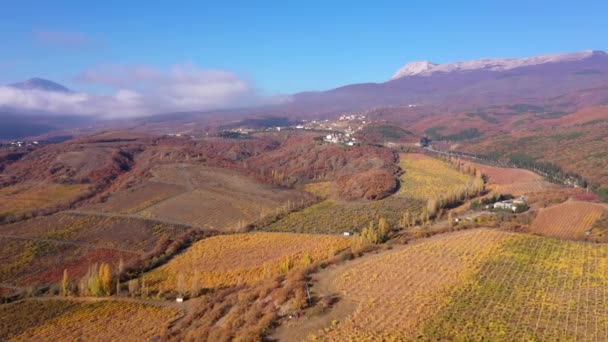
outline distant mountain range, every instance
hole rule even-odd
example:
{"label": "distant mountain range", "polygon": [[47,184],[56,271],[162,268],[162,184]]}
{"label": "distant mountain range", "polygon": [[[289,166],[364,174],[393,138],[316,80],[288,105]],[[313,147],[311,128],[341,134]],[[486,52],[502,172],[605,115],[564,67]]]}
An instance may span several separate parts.
{"label": "distant mountain range", "polygon": [[[265,116],[282,116],[297,119],[332,116],[343,113],[364,111],[379,107],[402,106],[414,106],[418,108],[430,108],[442,112],[458,112],[475,110],[481,107],[522,103],[545,106],[569,112],[596,105],[608,103],[608,54],[604,51],[583,51],[574,53],[547,55],[524,58],[487,59],[441,64],[426,61],[409,63],[399,69],[391,79],[382,83],[365,83],[348,85],[331,90],[304,92],[292,95],[289,102],[273,106],[214,111],[194,111],[175,114],[161,114],[139,119],[138,125],[153,124],[157,127],[167,124],[201,122],[212,118],[216,121]],[[34,78],[27,81],[9,85],[16,88],[60,92],[72,92],[68,88],[48,80]]]}
{"label": "distant mountain range", "polygon": [[442,64],[438,64],[427,61],[419,61],[409,63],[397,71],[391,79],[393,80],[410,76],[430,76],[434,74],[441,73],[466,72],[482,70],[495,71],[504,71],[524,67],[552,63],[558,63],[582,61],[592,57],[606,57],[607,53],[604,51],[596,51],[590,50],[575,53],[557,54],[544,55],[525,58],[506,58],[484,59]]}
{"label": "distant mountain range", "polygon": [[39,78],[32,78],[22,82],[10,84],[7,86],[24,90],[36,90],[56,92],[67,93],[71,93],[72,91],[66,87],[60,84],[45,79]]}

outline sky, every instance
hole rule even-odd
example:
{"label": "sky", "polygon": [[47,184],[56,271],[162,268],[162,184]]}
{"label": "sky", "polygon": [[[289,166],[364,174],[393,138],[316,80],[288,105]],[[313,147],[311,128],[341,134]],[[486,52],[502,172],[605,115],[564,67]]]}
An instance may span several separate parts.
{"label": "sky", "polygon": [[[158,110],[186,109],[196,105],[205,108],[284,101],[285,95],[307,90],[323,90],[354,83],[387,81],[399,67],[410,61],[429,60],[437,63],[493,57],[523,57],[539,54],[608,49],[607,1],[284,1],[164,1],[161,5],[154,1],[5,1],[0,12],[0,85],[36,77],[51,79],[86,95],[86,105],[97,105],[108,102],[123,103],[127,98],[130,105],[120,112],[124,115],[145,103],[147,108],[140,113]],[[80,109],[81,99],[66,99],[57,110]],[[50,99],[34,100],[22,96],[18,104],[49,103]],[[0,93],[0,100],[13,97],[20,95]]]}

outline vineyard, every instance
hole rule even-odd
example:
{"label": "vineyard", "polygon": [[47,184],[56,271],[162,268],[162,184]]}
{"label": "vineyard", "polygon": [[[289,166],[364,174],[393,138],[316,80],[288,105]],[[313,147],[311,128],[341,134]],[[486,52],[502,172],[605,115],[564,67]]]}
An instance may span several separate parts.
{"label": "vineyard", "polygon": [[423,201],[404,197],[400,195],[394,195],[384,199],[376,201],[343,202],[330,199],[293,213],[280,220],[261,229],[267,231],[324,234],[340,234],[344,232],[359,232],[372,221],[376,221],[380,218],[384,218],[394,227],[398,226],[401,219],[406,211],[417,217],[425,205]]}
{"label": "vineyard", "polygon": [[162,336],[166,331],[169,324],[181,315],[180,310],[128,302],[109,301],[89,302],[80,302],[65,300],[26,300],[26,301],[0,306],[0,340],[21,341],[110,340],[132,341],[149,340],[157,336]]}
{"label": "vineyard", "polygon": [[605,293],[608,286],[608,246],[481,229],[437,236],[393,251],[373,256],[340,270],[330,282],[343,299],[356,304],[353,312],[328,327],[311,335],[312,339],[331,340],[458,340],[495,341],[518,340],[606,340],[608,336],[608,312]]}
{"label": "vineyard", "polygon": [[182,292],[186,290],[204,288],[214,288],[242,284],[249,284],[287,272],[291,269],[306,266],[313,262],[333,257],[338,252],[350,246],[350,242],[347,238],[327,236],[275,233],[250,233],[244,234],[223,235],[209,238],[196,243],[184,253],[179,255],[163,266],[146,275],[145,280],[149,285],[151,289],[162,290],[172,290]]}
{"label": "vineyard", "polygon": [[401,177],[401,187],[398,195],[424,200],[437,197],[439,195],[457,191],[463,188],[472,180],[471,176],[463,174],[446,162],[420,154],[400,154],[400,164],[405,173]]}
{"label": "vineyard", "polygon": [[423,335],[429,339],[502,341],[506,340],[581,341],[602,341],[608,339],[608,312],[606,304],[606,289],[608,285],[608,247],[581,242],[572,242],[525,235],[521,238],[508,240],[503,246],[501,253],[491,256],[478,273],[452,295],[450,305],[426,325]]}
{"label": "vineyard", "polygon": [[551,236],[569,239],[579,239],[585,237],[585,232],[590,230],[594,224],[602,215],[605,209],[601,205],[585,202],[569,201],[564,203],[553,206],[540,210],[530,228],[531,232],[543,235]]}
{"label": "vineyard", "polygon": [[492,191],[501,194],[510,194],[516,196],[522,195],[534,192],[539,192],[547,189],[552,186],[540,176],[530,171],[522,169],[496,167],[475,163],[467,163],[480,170],[480,171],[488,177],[488,188]]}
{"label": "vineyard", "polygon": [[49,209],[59,206],[68,204],[86,191],[88,186],[79,184],[75,185],[68,185],[52,183],[32,183],[30,184],[23,184],[7,187],[0,189],[0,217],[10,215],[29,213],[36,210]]}
{"label": "vineyard", "polygon": [[434,237],[423,242],[371,257],[340,272],[332,282],[336,290],[347,300],[357,303],[355,311],[327,333],[321,333],[322,340],[410,340],[414,338],[424,322],[445,307],[449,302],[447,295],[451,289],[463,284],[466,279],[473,276],[486,257],[496,252],[502,242],[514,236],[493,231],[482,230]]}

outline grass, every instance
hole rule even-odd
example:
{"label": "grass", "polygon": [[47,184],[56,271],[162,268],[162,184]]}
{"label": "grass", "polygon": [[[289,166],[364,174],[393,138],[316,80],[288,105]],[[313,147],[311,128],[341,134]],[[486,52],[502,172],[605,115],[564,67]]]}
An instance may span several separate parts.
{"label": "grass", "polygon": [[448,163],[437,159],[418,154],[400,154],[400,164],[405,173],[401,177],[401,188],[398,195],[425,200],[456,191],[465,186],[471,181],[471,177],[460,172]]}
{"label": "grass", "polygon": [[182,292],[187,289],[216,288],[244,284],[251,284],[285,273],[291,269],[306,266],[312,262],[331,258],[339,251],[345,249],[350,246],[350,240],[344,237],[278,233],[261,233],[253,233],[224,235],[213,237],[200,241],[183,253],[179,255],[166,264],[146,275],[145,279],[152,290],[168,290]]}
{"label": "grass", "polygon": [[149,340],[157,336],[162,336],[166,331],[170,322],[179,317],[180,313],[177,309],[159,307],[136,303],[109,301],[103,301],[87,303],[64,300],[28,300],[28,301],[0,306],[0,339],[14,341],[89,340],[113,340],[130,341]]}

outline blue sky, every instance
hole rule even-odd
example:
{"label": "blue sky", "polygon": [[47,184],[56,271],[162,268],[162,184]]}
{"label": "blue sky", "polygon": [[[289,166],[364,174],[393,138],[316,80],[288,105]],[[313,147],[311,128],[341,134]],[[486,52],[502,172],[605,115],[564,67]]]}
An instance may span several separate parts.
{"label": "blue sky", "polygon": [[228,70],[251,83],[264,94],[284,94],[308,90],[320,90],[358,82],[380,82],[388,79],[401,65],[414,60],[443,62],[490,57],[514,57],[592,49],[608,49],[607,1],[480,1],[476,2],[454,1],[261,1],[166,1],[160,6],[154,1],[79,1],[5,1],[0,14],[0,83],[12,82],[36,76],[52,79],[76,89],[103,90],[110,86],[82,82],[80,75],[87,70],[110,65],[139,65],[162,69],[185,64],[205,69]]}

